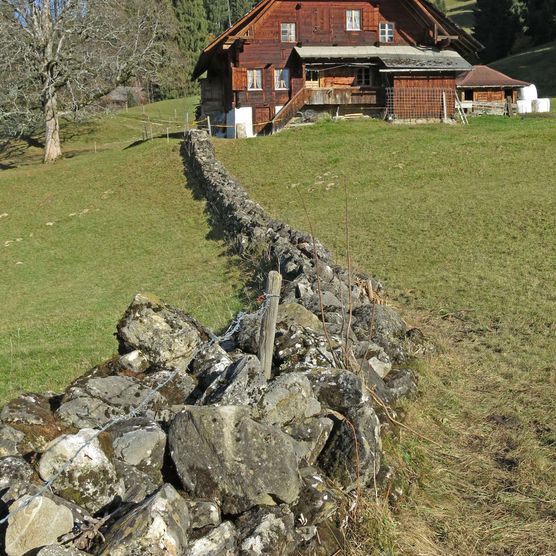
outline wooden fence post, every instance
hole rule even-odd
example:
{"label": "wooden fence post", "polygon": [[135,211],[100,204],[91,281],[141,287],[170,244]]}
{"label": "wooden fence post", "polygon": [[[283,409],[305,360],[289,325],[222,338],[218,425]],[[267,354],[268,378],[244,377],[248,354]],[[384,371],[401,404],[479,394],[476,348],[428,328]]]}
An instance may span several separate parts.
{"label": "wooden fence post", "polygon": [[208,130],[209,136],[212,136],[212,130],[210,116],[207,116]]}
{"label": "wooden fence post", "polygon": [[281,273],[272,270],[268,275],[266,291],[267,298],[266,299],[267,306],[261,324],[259,346],[259,358],[265,376],[269,381],[272,377],[272,365],[276,327],[282,280]]}

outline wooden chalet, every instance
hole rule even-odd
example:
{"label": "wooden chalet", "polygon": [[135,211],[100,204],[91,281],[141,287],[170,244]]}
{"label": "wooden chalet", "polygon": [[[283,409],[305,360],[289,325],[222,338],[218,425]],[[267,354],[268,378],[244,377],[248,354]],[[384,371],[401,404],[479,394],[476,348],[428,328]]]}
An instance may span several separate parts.
{"label": "wooden chalet", "polygon": [[388,115],[389,119],[412,120],[450,117],[454,114],[456,76],[472,67],[463,57],[473,55],[483,47],[426,0],[262,0],[247,14],[213,42],[201,53],[193,74],[194,79],[201,78],[201,107],[203,116],[210,116],[212,125],[227,130],[228,137],[249,136],[278,130],[305,107],[340,114],[359,113]]}

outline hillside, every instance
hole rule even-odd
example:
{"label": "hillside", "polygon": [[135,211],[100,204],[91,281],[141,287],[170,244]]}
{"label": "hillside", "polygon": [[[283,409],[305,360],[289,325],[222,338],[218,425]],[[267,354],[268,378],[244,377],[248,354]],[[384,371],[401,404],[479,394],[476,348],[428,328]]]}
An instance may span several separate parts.
{"label": "hillside", "polygon": [[473,9],[475,5],[475,0],[446,0],[447,15],[455,22],[466,30],[468,31],[472,31],[474,24],[474,20]]}
{"label": "hillside", "polygon": [[507,74],[515,78],[534,83],[537,87],[539,91],[539,95],[543,97],[552,97],[556,96],[556,41],[516,54],[490,64],[494,68]]}
{"label": "hillside", "polygon": [[[144,112],[139,108],[65,128],[67,158],[49,167],[40,164],[40,150],[19,145],[0,161],[7,169],[0,172],[0,296],[2,300],[2,319],[0,325],[0,404],[23,391],[61,390],[70,380],[111,355],[117,348],[113,335],[115,324],[136,292],[149,291],[193,314],[211,327],[223,326],[239,307],[239,282],[221,243],[207,240],[209,228],[203,213],[204,204],[196,200],[186,187],[179,147],[180,137],[166,139],[166,127],[176,130],[184,125],[172,123],[173,118],[183,121],[184,110],[192,110],[193,102],[173,101],[148,106]],[[163,138],[142,142],[143,120],[151,122]]]}
{"label": "hillside", "polygon": [[[553,272],[556,204],[554,194],[556,123],[554,116],[519,119],[488,117],[471,120],[471,126],[391,126],[379,121],[330,122],[251,141],[217,141],[218,154],[255,198],[274,215],[307,230],[311,221],[319,238],[332,249],[340,264],[346,260],[345,219],[346,190],[351,256],[355,266],[385,281],[390,303],[404,311],[408,321],[420,327],[436,346],[437,354],[424,357],[419,365],[420,383],[418,400],[402,408],[408,426],[421,436],[399,429],[395,434],[394,446],[401,439],[403,448],[390,450],[389,462],[397,467],[410,497],[399,499],[395,513],[380,513],[371,505],[353,553],[359,555],[524,555],[556,553],[555,525],[556,505],[556,408],[553,401],[556,312]],[[280,171],[261,172],[262,167]]]}

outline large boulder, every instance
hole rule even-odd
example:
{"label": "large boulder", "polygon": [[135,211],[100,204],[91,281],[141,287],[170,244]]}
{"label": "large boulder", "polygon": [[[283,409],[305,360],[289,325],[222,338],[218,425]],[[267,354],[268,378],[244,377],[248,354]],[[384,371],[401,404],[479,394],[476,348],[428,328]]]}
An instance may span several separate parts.
{"label": "large boulder", "polygon": [[187,545],[190,525],[188,507],[185,501],[171,485],[166,484],[156,493],[134,508],[127,514],[113,524],[105,535],[106,540],[98,556],[178,556],[182,555]]}
{"label": "large boulder", "polygon": [[297,468],[297,459],[292,439],[279,430],[269,425],[256,422],[250,418],[248,408],[229,406],[191,407],[176,416],[170,427],[169,440],[171,454],[179,476],[187,490],[195,497],[220,501],[224,514],[239,514],[256,505],[274,505],[278,502],[293,503],[298,496],[300,484]]}
{"label": "large boulder", "polygon": [[267,387],[267,382],[260,363],[257,357],[253,355],[246,355],[234,363],[212,383],[206,391],[201,401],[202,404],[206,405],[210,404],[248,406],[256,404],[260,399]]}
{"label": "large boulder", "polygon": [[192,542],[185,552],[185,556],[237,556],[237,534],[235,526],[230,521],[226,521],[211,531],[206,535]]}
{"label": "large boulder", "polygon": [[157,297],[137,294],[116,328],[121,354],[137,350],[140,350],[154,366],[171,370],[186,370],[193,358],[200,345],[209,338],[208,332],[194,319],[181,311],[162,302]]}
{"label": "large boulder", "polygon": [[114,419],[123,417],[145,402],[145,407],[141,414],[153,418],[165,411],[168,405],[165,398],[158,392],[153,395],[150,387],[134,378],[126,376],[107,376],[105,377],[93,377],[86,380],[78,380],[68,390],[57,412],[64,423],[79,428],[92,428],[102,426]]}
{"label": "large boulder", "polygon": [[299,461],[309,465],[314,465],[326,443],[333,427],[333,421],[325,417],[314,417],[299,421],[295,421],[284,426],[283,430],[295,440],[295,448]]}
{"label": "large boulder", "polygon": [[[52,487],[54,491],[62,497],[74,502],[91,512],[95,513],[113,501],[116,497],[124,495],[124,487],[122,482],[118,480],[116,470],[102,446],[101,441],[105,446],[110,443],[106,435],[99,439],[95,430],[91,429],[84,429],[74,435],[64,435],[54,440],[47,446],[39,462],[38,471],[43,480],[48,481],[57,476],[60,471],[65,470],[56,479]],[[109,445],[107,451],[111,450]]]}
{"label": "large boulder", "polygon": [[5,541],[5,551],[8,556],[22,556],[37,548],[52,544],[57,544],[59,537],[70,532],[74,525],[74,519],[72,513],[68,508],[45,496],[35,498],[24,496],[12,504],[9,509],[10,513]]}

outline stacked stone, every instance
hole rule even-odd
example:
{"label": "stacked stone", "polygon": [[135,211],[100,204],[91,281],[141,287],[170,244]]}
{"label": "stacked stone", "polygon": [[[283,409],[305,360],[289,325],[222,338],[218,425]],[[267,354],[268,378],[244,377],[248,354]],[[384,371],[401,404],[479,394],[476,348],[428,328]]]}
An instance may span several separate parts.
{"label": "stacked stone", "polygon": [[[95,368],[69,386],[63,395],[25,395],[5,405],[0,414],[0,518],[10,516],[0,528],[0,550],[11,556],[34,553],[44,556],[88,554],[101,555],[270,556],[336,554],[341,547],[348,514],[359,489],[374,484],[386,469],[381,457],[381,432],[387,406],[416,389],[410,370],[403,367],[410,339],[405,323],[389,306],[373,304],[372,295],[333,264],[327,251],[310,237],[268,217],[216,160],[207,134],[192,131],[183,147],[190,170],[207,199],[210,213],[226,231],[230,243],[240,251],[261,252],[261,245],[287,279],[280,305],[271,380],[266,379],[257,356],[262,312],[245,315],[232,338],[220,344],[213,333],[188,315],[151,296],[137,295],[116,328],[120,354]],[[349,297],[353,301],[351,318],[346,308]]]}

